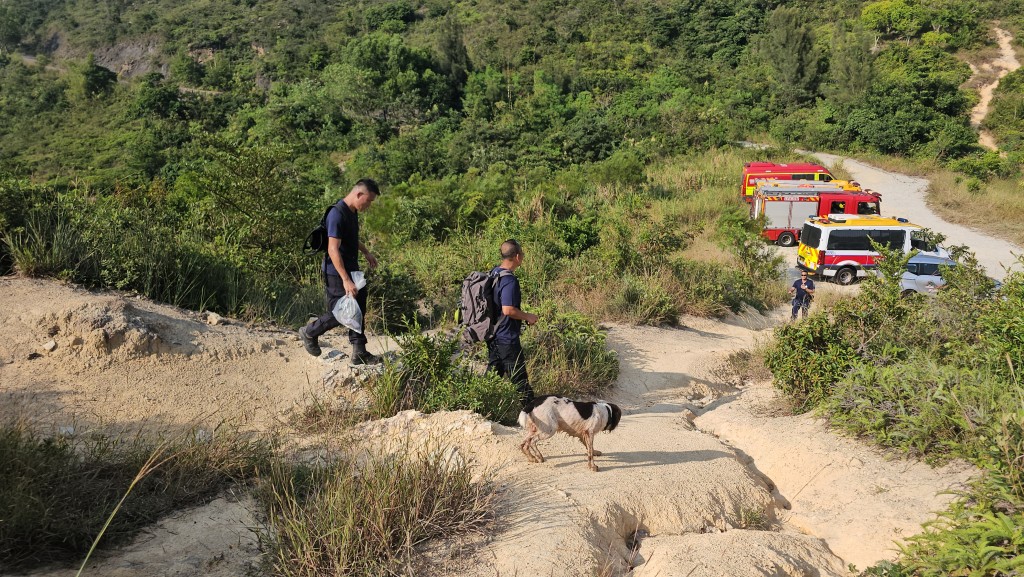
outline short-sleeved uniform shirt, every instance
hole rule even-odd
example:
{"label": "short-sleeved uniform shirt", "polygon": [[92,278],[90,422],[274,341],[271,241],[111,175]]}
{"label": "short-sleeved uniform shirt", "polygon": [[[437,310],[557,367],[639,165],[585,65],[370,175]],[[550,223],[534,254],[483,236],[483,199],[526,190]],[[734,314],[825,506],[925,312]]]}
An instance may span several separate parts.
{"label": "short-sleeved uniform shirt", "polygon": [[[326,222],[328,237],[339,239],[342,264],[348,272],[359,270],[358,253],[359,224],[358,214],[343,202],[339,202],[334,209],[329,211]],[[328,254],[324,258],[323,270],[327,274],[340,276]]]}
{"label": "short-sleeved uniform shirt", "polygon": [[[521,291],[519,282],[513,273],[495,279],[494,294],[494,299],[499,308],[503,306],[513,306],[521,309]],[[522,321],[501,315],[499,319],[499,323],[495,332],[495,341],[502,344],[516,343],[520,337]],[[501,271],[506,270],[496,266],[490,273],[496,277]]]}
{"label": "short-sleeved uniform shirt", "polygon": [[[804,279],[797,279],[792,285],[796,292],[795,297],[798,301],[803,302],[809,295],[806,290],[801,287]],[[815,289],[814,283],[809,277],[806,281],[807,287],[808,289],[813,290]]]}

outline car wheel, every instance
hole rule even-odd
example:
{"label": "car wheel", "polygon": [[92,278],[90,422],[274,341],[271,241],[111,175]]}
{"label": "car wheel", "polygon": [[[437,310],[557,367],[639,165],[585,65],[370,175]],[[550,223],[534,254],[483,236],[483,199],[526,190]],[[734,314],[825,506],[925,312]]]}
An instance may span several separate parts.
{"label": "car wheel", "polygon": [[852,268],[846,267],[838,270],[835,276],[835,282],[841,285],[851,285],[856,281],[857,277],[856,271]]}
{"label": "car wheel", "polygon": [[912,289],[905,289],[901,294],[902,297],[907,298],[911,297],[917,293],[918,292]]}
{"label": "car wheel", "polygon": [[796,238],[792,233],[784,232],[779,235],[777,242],[780,246],[786,247],[790,247],[796,245]]}

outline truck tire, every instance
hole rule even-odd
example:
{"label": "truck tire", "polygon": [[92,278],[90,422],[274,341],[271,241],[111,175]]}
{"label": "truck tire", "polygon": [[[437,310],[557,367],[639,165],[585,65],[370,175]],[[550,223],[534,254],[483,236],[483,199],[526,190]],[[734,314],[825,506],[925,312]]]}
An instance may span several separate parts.
{"label": "truck tire", "polygon": [[782,232],[779,236],[777,240],[777,244],[784,247],[790,247],[796,245],[796,238],[792,233],[788,232]]}
{"label": "truck tire", "polygon": [[838,270],[834,278],[836,283],[842,285],[852,285],[857,279],[856,270],[850,267],[845,267]]}

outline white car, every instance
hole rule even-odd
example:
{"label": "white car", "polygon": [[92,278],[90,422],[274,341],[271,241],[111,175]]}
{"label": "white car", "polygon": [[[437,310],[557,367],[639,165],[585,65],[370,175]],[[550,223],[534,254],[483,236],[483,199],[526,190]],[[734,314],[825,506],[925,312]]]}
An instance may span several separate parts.
{"label": "white car", "polygon": [[952,267],[957,265],[956,261],[945,256],[921,253],[910,258],[901,279],[901,287],[904,295],[914,292],[934,296],[939,289],[946,284],[941,275],[941,267]]}

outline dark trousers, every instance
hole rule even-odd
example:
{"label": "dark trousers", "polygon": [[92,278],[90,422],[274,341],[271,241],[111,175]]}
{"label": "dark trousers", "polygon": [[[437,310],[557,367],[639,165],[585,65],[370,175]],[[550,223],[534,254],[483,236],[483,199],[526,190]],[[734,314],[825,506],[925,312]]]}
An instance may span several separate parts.
{"label": "dark trousers", "polygon": [[529,383],[526,369],[525,360],[521,344],[518,340],[511,343],[501,343],[494,341],[488,341],[488,365],[487,370],[494,370],[499,375],[508,379],[516,385],[519,392],[521,401],[524,406],[534,398],[534,392]]}
{"label": "dark trousers", "polygon": [[799,311],[802,313],[801,317],[806,319],[811,300],[808,298],[801,299],[796,296],[792,301],[792,319],[796,319]]}
{"label": "dark trousers", "polygon": [[[339,299],[345,296],[345,292],[342,279],[339,275],[325,274],[326,287],[325,292],[325,302],[327,311],[306,328],[306,333],[311,337],[318,337],[330,330],[341,325],[332,312],[335,305]],[[365,317],[367,297],[367,290],[365,286],[357,292],[356,300],[364,317],[364,332],[366,327],[365,322]],[[365,344],[367,340],[366,335],[349,329],[348,339],[351,344]]]}

